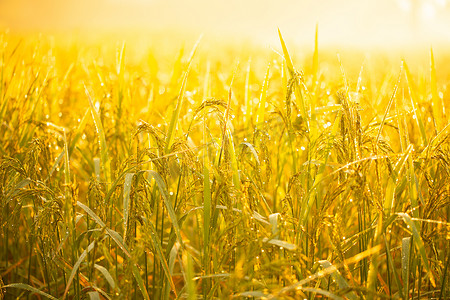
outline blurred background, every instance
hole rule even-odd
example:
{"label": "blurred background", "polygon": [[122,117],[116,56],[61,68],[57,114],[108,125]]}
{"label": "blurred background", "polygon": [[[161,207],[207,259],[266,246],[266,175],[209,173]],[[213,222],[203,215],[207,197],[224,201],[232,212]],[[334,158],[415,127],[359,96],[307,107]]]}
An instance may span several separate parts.
{"label": "blurred background", "polygon": [[119,32],[148,31],[161,32],[167,30],[184,32],[196,35],[203,33],[210,36],[243,38],[268,43],[277,42],[277,26],[288,39],[299,44],[307,43],[309,46],[314,39],[315,25],[319,24],[319,40],[322,45],[379,46],[402,46],[450,44],[450,3],[446,0],[347,0],[343,1],[331,0],[226,0],[164,0],[0,0],[0,27],[19,32],[37,31],[42,32],[48,31],[63,32],[69,30],[105,32]]}

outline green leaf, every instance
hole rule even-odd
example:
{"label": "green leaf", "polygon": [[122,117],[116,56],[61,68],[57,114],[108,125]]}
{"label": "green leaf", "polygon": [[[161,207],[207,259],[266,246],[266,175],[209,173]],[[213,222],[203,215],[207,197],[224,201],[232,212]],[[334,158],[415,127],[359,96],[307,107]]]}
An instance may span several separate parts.
{"label": "green leaf", "polygon": [[185,280],[187,292],[187,299],[190,300],[195,300],[197,299],[196,292],[196,288],[194,282],[194,276],[193,261],[191,256],[190,253],[185,250],[184,249],[182,256],[183,264],[185,271],[185,276],[186,276]]}
{"label": "green leaf", "polygon": [[276,238],[280,237],[279,236],[279,230],[278,221],[281,217],[280,213],[274,213],[269,215],[269,222],[271,225],[272,236],[273,236]]}
{"label": "green leaf", "polygon": [[268,297],[270,295],[268,295],[261,291],[245,291],[247,292],[242,292],[237,295],[237,296],[242,297],[252,297],[261,298],[263,299]]}
{"label": "green leaf", "polygon": [[211,209],[211,191],[210,184],[209,171],[205,163],[203,166],[203,185],[204,215],[204,226],[203,230],[204,236],[204,252],[206,256],[209,251],[208,250],[208,249],[210,245],[209,240],[210,231]]}
{"label": "green leaf", "polygon": [[[309,117],[307,113],[306,104],[301,91],[301,87],[296,77],[297,76],[292,61],[285,43],[280,30],[278,28],[278,32],[283,52],[284,58],[286,62],[286,65],[289,71],[291,78],[294,82],[295,87],[294,91],[297,101],[300,101],[301,113],[303,119],[309,121]],[[309,124],[309,122],[306,123]]]}
{"label": "green leaf", "polygon": [[145,226],[150,229],[150,237],[153,245],[156,251],[157,256],[163,268],[164,273],[172,289],[176,296],[176,288],[172,279],[172,274],[170,270],[162,249],[162,244],[154,227],[153,224],[145,219],[144,222],[145,222]]}
{"label": "green leaf", "polygon": [[244,142],[239,145],[244,145],[248,147],[255,158],[256,161],[259,166],[260,164],[260,162],[259,157],[253,145],[247,142]]}
{"label": "green leaf", "polygon": [[293,251],[293,250],[297,249],[297,246],[294,244],[289,243],[281,240],[275,239],[273,239],[263,238],[263,242],[271,244],[276,246],[285,248],[285,249]]}
{"label": "green leaf", "polygon": [[58,299],[38,289],[27,284],[21,283],[13,283],[0,287],[3,288],[16,288],[26,290],[40,295],[53,300],[58,300]]}
{"label": "green leaf", "polygon": [[403,294],[402,285],[399,278],[397,270],[395,267],[390,250],[386,237],[385,235],[384,238],[386,250],[386,253],[388,260],[389,265],[394,274],[394,279],[396,283],[400,298],[404,298]]}
{"label": "green leaf", "polygon": [[395,191],[400,173],[406,164],[409,157],[413,149],[411,143],[405,152],[397,162],[395,166],[391,176],[389,177],[385,195],[384,209],[387,214],[392,214],[395,207]]}
{"label": "green leaf", "polygon": [[181,245],[183,245],[183,241],[180,233],[180,229],[177,218],[168,193],[166,187],[166,186],[160,174],[155,171],[151,170],[146,170],[147,174],[155,179],[156,182],[160,192],[163,198],[173,226],[178,239]]}
{"label": "green leaf", "polygon": [[6,194],[6,203],[8,203],[19,191],[20,190],[25,187],[32,182],[32,180],[28,178],[21,180],[20,182]]}
{"label": "green leaf", "polygon": [[439,131],[442,127],[443,120],[444,122],[442,101],[439,99],[437,87],[436,70],[434,57],[433,50],[434,49],[430,48],[430,79],[432,98],[432,108],[434,120],[435,121],[436,131]]}
{"label": "green leaf", "polygon": [[95,125],[99,141],[100,150],[101,156],[102,167],[106,182],[110,184],[110,174],[111,176],[110,168],[110,164],[108,151],[105,134],[101,120],[100,116],[97,111],[94,105],[88,90],[85,85],[85,92],[88,98],[92,116],[94,121],[94,125]]}
{"label": "green leaf", "polygon": [[302,207],[301,222],[302,225],[305,226],[308,220],[308,216],[311,209],[316,199],[317,190],[319,187],[319,185],[323,180],[325,176],[325,172],[329,157],[330,157],[333,144],[334,140],[337,135],[339,128],[340,123],[343,113],[339,112],[336,117],[328,140],[327,147],[325,153],[325,159],[320,166],[315,178],[313,185],[308,194],[305,198],[306,204],[305,208]]}
{"label": "green leaf", "polygon": [[133,265],[132,271],[133,269],[133,274],[140,289],[144,299],[149,300],[150,300],[150,298],[147,292],[147,290],[144,283],[139,271],[138,267],[135,265]]}
{"label": "green leaf", "polygon": [[88,292],[89,299],[94,300],[101,300],[99,293],[96,291],[92,291],[94,292]]}
{"label": "green leaf", "polygon": [[418,91],[413,79],[413,78],[405,61],[403,59],[402,63],[405,71],[408,84],[408,86],[411,98],[411,102],[413,109],[414,114],[421,134],[423,144],[427,146],[427,139],[423,120],[421,112],[419,106],[418,108],[419,100]]}
{"label": "green leaf", "polygon": [[123,193],[123,206],[124,236],[124,241],[126,241],[128,225],[129,212],[130,208],[130,195],[132,183],[133,176],[136,174],[132,173],[127,173],[125,176],[124,186]]}
{"label": "green leaf", "polygon": [[314,88],[316,86],[316,82],[318,78],[318,65],[319,67],[318,57],[319,53],[318,52],[318,24],[316,24],[315,37],[315,44],[313,56],[313,63],[312,67],[313,79],[313,84]]}
{"label": "green leaf", "polygon": [[64,300],[66,297],[68,292],[74,278],[81,264],[86,257],[89,252],[93,250],[95,245],[96,241],[94,241],[89,244],[89,245],[82,253],[77,260],[73,267],[66,285],[66,287],[63,297]]}
{"label": "green leaf", "polygon": [[411,249],[411,237],[407,237],[402,239],[401,259],[402,271],[402,279],[404,283],[404,291],[407,296],[409,292],[409,276],[411,268],[411,255],[410,257]]}
{"label": "green leaf", "polygon": [[256,127],[263,126],[264,126],[265,116],[266,104],[267,92],[269,79],[270,63],[267,68],[260,96],[260,100],[258,104],[256,122]]}
{"label": "green leaf", "polygon": [[[317,262],[322,266],[322,268],[330,272],[333,279],[338,285],[340,290],[342,290],[350,288],[350,287],[347,282],[334,265],[333,265],[327,260],[321,260]],[[357,299],[356,295],[352,292],[352,293],[345,294],[348,299]]]}
{"label": "green leaf", "polygon": [[183,78],[175,109],[173,113],[171,121],[169,125],[166,141],[165,152],[167,154],[172,144],[174,137],[174,133],[178,122],[181,109],[183,102],[188,77],[191,67],[192,61],[197,49],[201,39],[201,36],[197,41],[193,48],[190,56],[188,61],[188,65]]}
{"label": "green leaf", "polygon": [[[236,157],[236,153],[233,140],[233,137],[229,129],[227,129],[228,141],[228,149],[230,156],[231,165],[232,173],[232,177],[234,186],[237,191],[240,191],[240,178],[239,174],[237,158]],[[241,207],[240,203],[238,203],[238,207]]]}
{"label": "green leaf", "polygon": [[395,86],[391,96],[390,100],[386,109],[379,127],[378,133],[376,139],[376,145],[378,145],[378,142],[381,135],[382,130],[384,126],[386,120],[391,108],[392,104],[394,101],[396,93],[397,93],[398,87],[400,85],[401,77],[401,72],[400,72]]}
{"label": "green leaf", "polygon": [[249,128],[251,127],[252,121],[253,110],[250,85],[251,64],[251,60],[249,59],[246,71],[245,87],[245,91],[244,98],[246,111],[245,115],[246,123],[246,127]]}
{"label": "green leaf", "polygon": [[[331,292],[316,288],[304,287],[303,287],[299,289],[306,292],[307,292],[319,294],[323,295],[331,299],[338,300],[343,300],[345,299],[332,293]],[[349,297],[347,294],[347,298],[350,299],[355,299],[357,298]]]}
{"label": "green leaf", "polygon": [[94,264],[94,267],[104,276],[108,283],[114,291],[115,288],[116,290],[116,284],[112,276],[107,269],[102,266],[98,265],[99,264]]}
{"label": "green leaf", "polygon": [[436,285],[433,274],[431,270],[429,262],[427,258],[425,249],[424,244],[417,228],[414,222],[411,218],[407,213],[398,213],[399,216],[402,217],[406,224],[408,225],[412,232],[414,238],[413,239],[415,245],[418,250],[424,264],[429,276],[431,284],[435,287],[436,287]]}
{"label": "green leaf", "polygon": [[107,227],[106,226],[106,225],[89,207],[78,201],[77,202],[77,206],[81,208],[99,225],[106,230],[107,234],[111,237],[123,252],[129,257],[131,256],[126,246],[123,241],[122,237],[115,231]]}

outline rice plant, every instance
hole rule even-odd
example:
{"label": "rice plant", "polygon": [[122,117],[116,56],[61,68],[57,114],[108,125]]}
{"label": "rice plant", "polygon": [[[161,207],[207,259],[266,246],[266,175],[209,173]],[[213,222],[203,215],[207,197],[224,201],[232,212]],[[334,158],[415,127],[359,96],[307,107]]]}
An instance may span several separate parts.
{"label": "rice plant", "polygon": [[264,299],[448,299],[450,295],[449,265],[450,233],[450,152],[448,58],[432,51],[418,55],[428,57],[428,66],[398,58],[390,53],[374,53],[360,59],[352,52],[319,49],[317,28],[314,50],[305,53],[289,44],[279,30],[280,45],[273,51],[254,46],[242,51],[235,45],[209,46],[207,37],[180,49],[169,43],[149,43],[143,52],[133,40],[122,42],[108,40],[97,43],[46,36],[17,36],[4,32],[0,34],[0,234],[0,298],[99,299],[213,299],[241,298]]}

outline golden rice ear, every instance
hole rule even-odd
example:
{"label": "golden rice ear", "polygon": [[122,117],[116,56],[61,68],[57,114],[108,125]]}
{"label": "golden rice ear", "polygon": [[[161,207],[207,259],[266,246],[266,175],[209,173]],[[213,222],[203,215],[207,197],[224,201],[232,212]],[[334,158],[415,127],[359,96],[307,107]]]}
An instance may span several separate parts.
{"label": "golden rice ear", "polygon": [[[298,299],[329,298],[333,299],[424,298],[445,298],[449,295],[448,242],[450,234],[450,127],[445,116],[448,112],[447,59],[440,53],[442,46],[417,55],[408,66],[393,49],[385,53],[351,51],[338,47],[320,48],[317,25],[313,48],[288,47],[287,38],[278,31],[280,54],[252,44],[232,44],[227,38],[219,41],[207,36],[201,50],[187,35],[152,34],[136,39],[90,41],[84,36],[39,35],[0,32],[0,298],[103,299],[222,299],[237,298]],[[191,55],[176,44],[193,42]]]}

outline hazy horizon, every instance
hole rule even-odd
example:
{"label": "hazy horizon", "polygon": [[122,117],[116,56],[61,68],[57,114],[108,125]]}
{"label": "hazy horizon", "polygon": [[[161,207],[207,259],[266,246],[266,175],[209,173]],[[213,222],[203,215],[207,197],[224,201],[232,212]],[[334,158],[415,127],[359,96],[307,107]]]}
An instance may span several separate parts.
{"label": "hazy horizon", "polygon": [[179,30],[196,34],[203,33],[216,36],[233,36],[253,39],[259,41],[270,42],[276,39],[276,28],[280,28],[287,37],[300,43],[313,40],[315,25],[319,24],[320,44],[336,44],[364,46],[415,44],[448,44],[450,39],[450,4],[445,0],[398,0],[394,1],[350,0],[341,2],[329,0],[316,1],[310,0],[297,1],[291,0],[270,1],[266,0],[255,1],[229,0],[230,1],[206,0],[179,1],[173,0],[164,1],[158,0],[90,0],[69,1],[45,0],[38,1],[28,0],[2,0],[0,4],[0,27],[8,28],[14,31],[54,31],[83,30],[96,31],[135,30],[152,31]]}

